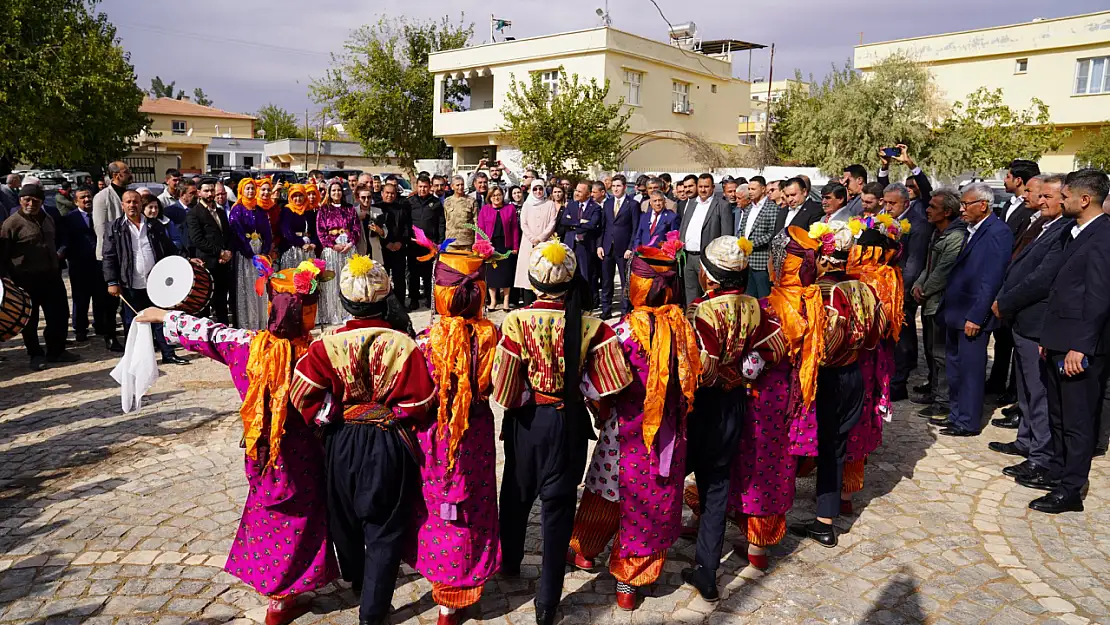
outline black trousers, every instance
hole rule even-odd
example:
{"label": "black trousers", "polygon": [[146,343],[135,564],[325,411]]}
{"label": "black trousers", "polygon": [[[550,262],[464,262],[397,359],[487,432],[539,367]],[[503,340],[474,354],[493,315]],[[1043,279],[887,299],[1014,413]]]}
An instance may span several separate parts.
{"label": "black trousers", "polygon": [[[125,300],[139,312],[153,305],[150,300],[146,289],[123,288],[122,293]],[[155,347],[163,357],[174,355],[175,349],[167,343],[164,337],[163,323],[152,324],[152,336]],[[121,312],[124,330],[129,331],[132,321],[136,315],[128,305],[124,304]]]}
{"label": "black trousers", "polygon": [[916,317],[918,309],[918,303],[911,297],[907,297],[904,302],[905,324],[901,331],[898,342],[895,347],[895,371],[891,381],[892,388],[904,388],[910,375],[917,365],[919,355]]}
{"label": "black trousers", "polygon": [[1011,328],[1003,326],[995,330],[992,334],[995,342],[994,351],[994,357],[989,376],[987,380],[987,385],[993,387],[1009,387],[1011,377],[1010,372],[1014,346],[1014,341]]}
{"label": "black trousers", "polygon": [[202,314],[211,318],[220,323],[227,324],[231,323],[229,315],[229,298],[233,290],[232,286],[233,276],[230,263],[224,263],[211,267],[207,267],[212,276],[213,283],[211,301]]}
{"label": "black trousers", "polygon": [[839,516],[844,465],[850,431],[860,421],[863,405],[863,382],[858,363],[840,367],[821,367],[818,374],[816,402],[816,409],[818,424],[818,452],[816,482],[817,505],[816,510],[817,516],[823,518],[835,518]]}
{"label": "black trousers", "polygon": [[624,250],[615,250],[611,253],[607,253],[605,257],[601,262],[601,291],[600,306],[602,313],[606,314],[610,313],[615,287],[615,275],[618,270],[621,278],[621,291],[620,308],[622,312],[628,312],[630,308],[628,297],[627,270],[629,261],[623,257]]}
{"label": "black trousers", "polygon": [[409,255],[408,260],[408,277],[409,281],[408,292],[410,298],[414,300],[422,298],[430,303],[433,302],[433,282],[432,277],[433,261],[419,261],[416,255]]}
{"label": "black trousers", "polygon": [[110,339],[117,335],[115,318],[119,303],[117,299],[110,296],[107,292],[107,285],[103,277],[101,261],[94,261],[90,267],[78,269],[71,267],[69,272],[72,295],[72,326],[77,336],[88,336],[90,303],[93,316],[92,326],[96,335]]}
{"label": "black trousers", "polygon": [[[21,278],[15,283],[29,295],[31,302],[30,320],[22,332],[22,337],[29,356],[36,357],[45,355],[49,357],[55,356],[64,351],[68,327],[69,316],[67,294],[60,272],[56,275],[38,276],[32,279]],[[43,334],[46,346],[45,353],[39,341],[38,328],[40,316],[40,310],[45,322]]]}
{"label": "black trousers", "polygon": [[578,486],[582,480],[586,468],[588,440],[583,424],[568,424],[565,411],[549,406],[529,406],[506,411],[502,433],[506,460],[500,495],[500,536],[504,569],[518,571],[523,558],[526,529],[532,505],[538,496],[541,503],[542,560],[541,577],[535,601],[537,608],[554,609],[560,601],[565,573],[566,557],[573,528]]}
{"label": "black trousers", "polygon": [[325,451],[328,527],[343,579],[362,588],[359,616],[361,620],[379,619],[389,614],[401,559],[414,548],[415,533],[413,508],[420,495],[419,470],[411,453],[398,432],[367,424],[340,423],[329,426],[326,434]]}
{"label": "black trousers", "polygon": [[744,415],[745,405],[742,388],[728,391],[715,387],[705,387],[698,390],[695,399],[695,412],[688,421],[688,469],[692,469],[700,498],[700,515],[695,562],[704,572],[706,581],[714,581],[723,549],[732,462],[737,451]]}
{"label": "black trousers", "polygon": [[1065,357],[1065,353],[1048,351],[1044,364],[1045,380],[1047,388],[1052,450],[1056,467],[1062,466],[1056,491],[1068,497],[1078,497],[1087,481],[1098,434],[1100,405],[1102,393],[1101,382],[1107,361],[1105,356],[1088,356],[1089,367],[1080,375],[1069,377],[1059,371],[1057,363]]}
{"label": "black trousers", "polygon": [[385,268],[391,278],[392,286],[392,292],[397,295],[401,302],[405,304],[406,288],[407,284],[406,279],[406,268],[407,254],[403,249],[395,252],[387,250],[383,247],[382,251]]}

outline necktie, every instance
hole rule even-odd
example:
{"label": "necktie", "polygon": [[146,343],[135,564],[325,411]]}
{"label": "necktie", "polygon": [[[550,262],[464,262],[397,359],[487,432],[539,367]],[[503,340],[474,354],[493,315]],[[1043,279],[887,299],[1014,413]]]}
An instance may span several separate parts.
{"label": "necktie", "polygon": [[653,213],[650,224],[650,228],[649,233],[653,235],[657,220],[657,215]]}

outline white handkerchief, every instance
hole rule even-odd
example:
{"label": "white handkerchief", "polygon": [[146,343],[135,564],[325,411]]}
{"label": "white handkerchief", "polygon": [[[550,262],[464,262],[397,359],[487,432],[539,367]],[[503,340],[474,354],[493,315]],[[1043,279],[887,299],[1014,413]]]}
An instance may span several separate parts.
{"label": "white handkerchief", "polygon": [[123,412],[127,413],[141,409],[141,399],[156,381],[159,374],[155,357],[151,328],[150,324],[133,321],[129,330],[124,355],[109,375],[121,385],[121,403]]}

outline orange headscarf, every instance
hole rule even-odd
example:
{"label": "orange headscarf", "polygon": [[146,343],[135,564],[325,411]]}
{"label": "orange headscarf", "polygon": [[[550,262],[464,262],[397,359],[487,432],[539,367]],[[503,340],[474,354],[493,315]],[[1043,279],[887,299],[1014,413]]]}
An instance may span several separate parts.
{"label": "orange headscarf", "polygon": [[237,202],[238,203],[251,210],[255,209],[257,205],[257,188],[256,191],[255,198],[248,199],[245,194],[244,191],[247,185],[252,184],[257,187],[256,181],[248,177],[244,177],[238,182],[236,194]]}
{"label": "orange headscarf", "polygon": [[[271,178],[265,177],[266,178],[261,178],[256,181],[259,189],[258,205],[264,210],[269,211],[274,206],[275,202],[272,194],[273,184]],[[269,198],[263,199],[261,192],[261,187],[265,185],[271,187],[271,193]]]}
{"label": "orange headscarf", "polygon": [[[303,215],[305,211],[310,209],[305,185],[301,184],[294,184],[289,186],[288,197],[288,201],[287,206],[292,213],[299,215]],[[293,196],[299,194],[301,195],[303,199],[300,204],[295,204],[293,200]]]}
{"label": "orange headscarf", "polygon": [[316,210],[319,208],[321,199],[320,193],[318,187],[313,183],[309,183],[305,185],[305,191],[308,202],[308,208],[311,210]]}
{"label": "orange headscarf", "polygon": [[806,268],[807,279],[803,281],[802,270],[807,262],[814,263],[821,243],[809,237],[805,231],[793,225],[787,231],[792,243],[806,252],[811,252],[809,260],[795,253],[787,253],[780,275],[774,276],[774,285],[768,299],[779,316],[782,329],[788,340],[791,360],[798,369],[802,400],[807,408],[816,398],[817,374],[824,353],[824,335],[827,317],[820,289],[816,284],[816,267]]}
{"label": "orange headscarf", "polygon": [[[473,396],[475,388],[480,395],[490,390],[493,358],[498,340],[496,325],[481,317],[482,299],[485,289],[481,275],[484,258],[472,254],[447,252],[439,255],[436,270],[435,299],[440,317],[429,331],[429,351],[438,391],[437,435],[448,440],[448,472],[453,470],[461,441],[469,426],[470,409],[475,400]],[[468,282],[477,282],[480,290],[476,315],[472,306],[465,306],[463,312],[451,306],[457,289],[470,289]],[[472,380],[472,370],[478,378]],[[472,353],[472,340],[475,344]]]}

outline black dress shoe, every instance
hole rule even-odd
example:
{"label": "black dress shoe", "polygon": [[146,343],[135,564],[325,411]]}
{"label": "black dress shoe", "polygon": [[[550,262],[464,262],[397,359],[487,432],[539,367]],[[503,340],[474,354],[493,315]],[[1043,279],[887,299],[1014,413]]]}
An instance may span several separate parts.
{"label": "black dress shoe", "polygon": [[105,339],[105,347],[109,352],[118,353],[123,353],[125,350],[123,346],[119,343],[118,338],[112,337]]}
{"label": "black dress shoe", "polygon": [[919,416],[930,418],[938,418],[942,417],[946,418],[949,413],[949,409],[946,407],[935,403],[927,406],[918,411]]}
{"label": "black dress shoe", "polygon": [[949,414],[947,411],[943,413],[929,419],[931,424],[940,427],[949,427],[953,425],[949,418]]}
{"label": "black dress shoe", "polygon": [[912,387],[912,390],[916,393],[925,395],[932,394],[932,386],[927,381],[925,384],[917,385]]}
{"label": "black dress shoe", "polygon": [[46,360],[50,363],[72,363],[80,361],[81,357],[77,354],[64,350],[54,355],[47,355]]}
{"label": "black dress shoe", "polygon": [[1058,514],[1064,512],[1082,512],[1084,508],[1082,500],[1079,497],[1069,498],[1057,493],[1050,493],[1029,503],[1028,507],[1033,510],[1045,513],[1054,514]]}
{"label": "black dress shoe", "polygon": [[957,437],[974,437],[979,435],[979,432],[964,429],[954,425],[943,428],[939,433],[944,436]]}
{"label": "black dress shoe", "polygon": [[1016,392],[1006,391],[998,395],[995,402],[999,405],[1003,405],[1008,406],[1016,403],[1017,401]]}
{"label": "black dress shoe", "polygon": [[1058,481],[1048,477],[1044,471],[1039,471],[1029,476],[1014,478],[1017,484],[1027,488],[1045,491],[1052,491],[1057,485]]}
{"label": "black dress shoe", "polygon": [[717,602],[720,598],[716,583],[715,574],[711,580],[704,579],[710,575],[706,570],[699,567],[686,567],[681,572],[681,576],[684,582],[691,585],[696,589],[703,600],[710,603]]}
{"label": "black dress shoe", "polygon": [[791,533],[797,536],[811,539],[823,546],[829,548],[835,547],[838,543],[838,539],[835,530],[833,526],[814,519],[809,524],[803,525],[793,525],[789,528]]}
{"label": "black dress shoe", "polygon": [[175,354],[167,354],[162,356],[161,362],[166,365],[170,364],[177,365],[186,365],[190,364],[189,361]]}
{"label": "black dress shoe", "polygon": [[1032,461],[1026,460],[1021,463],[1003,468],[1002,473],[1007,476],[1012,478],[1025,477],[1029,477],[1037,473],[1040,470]]}
{"label": "black dress shoe", "polygon": [[1104,447],[1096,447],[1093,454],[1093,457],[1102,457],[1107,455],[1108,449]]}
{"label": "black dress shoe", "polygon": [[407,307],[409,312],[413,312],[420,309],[420,302],[417,300],[411,300],[408,307]]}
{"label": "black dress shoe", "polygon": [[908,399],[909,396],[907,390],[904,386],[896,387],[891,386],[890,395],[890,401],[893,402],[902,401]]}
{"label": "black dress shoe", "polygon": [[1016,415],[1012,417],[1006,417],[992,420],[991,424],[997,427],[1007,429],[1017,429],[1020,424],[1020,417]]}
{"label": "black dress shoe", "polygon": [[1016,415],[1021,416],[1021,411],[1020,407],[1016,404],[1008,406],[1001,409],[1002,414],[1007,417],[1011,417]]}
{"label": "black dress shoe", "polygon": [[1022,450],[1013,442],[1006,443],[996,442],[990,442],[987,447],[993,451],[1007,455],[1023,457],[1027,457],[1029,453]]}
{"label": "black dress shoe", "polygon": [[549,608],[541,607],[537,605],[535,611],[536,625],[553,625],[556,621],[556,607]]}
{"label": "black dress shoe", "polygon": [[915,404],[920,405],[930,405],[935,403],[935,396],[930,393],[930,394],[917,395],[910,397],[910,401]]}
{"label": "black dress shoe", "polygon": [[389,619],[388,615],[369,619],[359,619],[359,625],[389,625]]}
{"label": "black dress shoe", "polygon": [[88,341],[88,337],[87,333],[75,333],[75,341],[78,343],[83,343]]}

